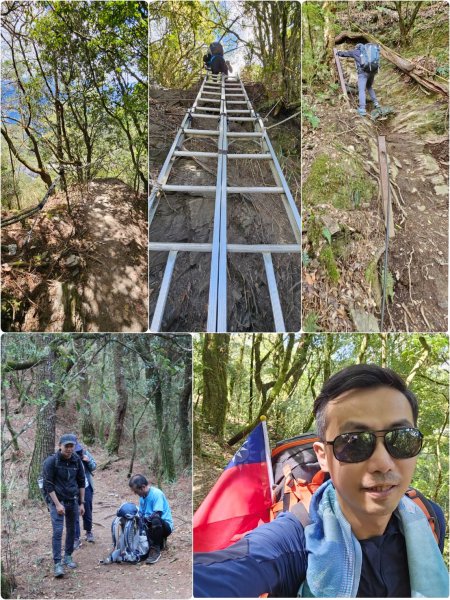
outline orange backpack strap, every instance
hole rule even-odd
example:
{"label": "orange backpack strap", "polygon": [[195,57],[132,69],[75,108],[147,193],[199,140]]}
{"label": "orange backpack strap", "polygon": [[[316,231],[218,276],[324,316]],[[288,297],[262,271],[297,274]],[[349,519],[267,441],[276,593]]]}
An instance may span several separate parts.
{"label": "orange backpack strap", "polygon": [[434,536],[438,545],[439,545],[440,541],[440,531],[439,522],[437,518],[434,510],[429,501],[417,490],[413,488],[409,488],[405,493],[422,511],[426,517],[428,521]]}

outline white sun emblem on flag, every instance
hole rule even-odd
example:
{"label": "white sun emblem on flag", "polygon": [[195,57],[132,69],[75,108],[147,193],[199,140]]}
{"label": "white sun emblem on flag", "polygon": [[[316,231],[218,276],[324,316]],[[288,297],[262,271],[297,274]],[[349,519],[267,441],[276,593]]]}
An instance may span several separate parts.
{"label": "white sun emblem on flag", "polygon": [[238,463],[245,462],[249,455],[249,451],[247,448],[245,444],[236,452],[234,459],[235,462]]}

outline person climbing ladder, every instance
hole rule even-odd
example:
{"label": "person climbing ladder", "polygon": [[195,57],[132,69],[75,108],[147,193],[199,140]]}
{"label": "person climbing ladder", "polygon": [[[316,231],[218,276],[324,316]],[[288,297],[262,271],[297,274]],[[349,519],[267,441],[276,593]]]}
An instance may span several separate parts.
{"label": "person climbing ladder", "polygon": [[375,108],[379,110],[380,106],[374,90],[372,86],[379,67],[379,56],[380,58],[379,46],[375,44],[366,44],[358,43],[353,50],[345,51],[338,51],[337,54],[340,57],[354,58],[358,77],[359,106],[357,111],[360,116],[366,116],[366,90],[367,90]]}

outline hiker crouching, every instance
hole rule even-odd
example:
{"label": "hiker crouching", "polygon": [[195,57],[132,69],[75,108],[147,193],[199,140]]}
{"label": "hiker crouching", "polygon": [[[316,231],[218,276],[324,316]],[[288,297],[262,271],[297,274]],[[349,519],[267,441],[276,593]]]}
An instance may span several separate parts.
{"label": "hiker crouching", "polygon": [[133,475],[129,481],[129,486],[136,495],[140,496],[139,509],[140,516],[145,520],[149,547],[149,552],[146,564],[154,564],[159,560],[161,551],[164,547],[166,538],[173,532],[173,522],[170,508],[167,500],[163,492],[159,489],[151,485],[145,477],[141,475]]}
{"label": "hiker crouching", "polygon": [[[74,451],[77,440],[74,434],[63,434],[60,439],[58,451],[46,459],[43,464],[43,487],[47,504],[50,512],[53,531],[52,544],[55,577],[62,577],[64,573],[64,565],[70,568],[76,568],[77,564],[72,559],[72,553],[74,548],[75,532],[75,524],[80,515],[84,515],[85,474],[81,460]],[[64,519],[66,526],[65,552],[63,562],[61,557],[62,547],[62,539]]]}
{"label": "hiker crouching", "polygon": [[[357,71],[358,85],[359,105],[357,113],[361,116],[366,116],[366,90],[367,90],[375,108],[380,108],[373,86],[374,80],[379,68],[379,50],[375,50],[378,48],[375,44],[366,44],[358,43],[353,50],[345,51],[338,51],[337,54],[340,57],[354,58]],[[369,55],[372,51],[372,56]]]}
{"label": "hiker crouching", "polygon": [[[194,554],[194,597],[259,597],[263,594],[273,597],[366,597],[370,598],[389,597],[449,597],[448,571],[441,553],[444,549],[445,521],[442,508],[422,495],[417,503],[412,499],[418,492],[407,493],[414,473],[423,438],[417,426],[419,406],[417,398],[394,371],[374,365],[359,364],[343,369],[328,380],[313,404],[318,436],[313,446],[321,471],[327,479],[310,498],[309,510],[301,501],[293,506],[304,510],[283,512],[273,521],[259,526],[234,544],[222,550]],[[302,511],[308,518],[302,520]]]}

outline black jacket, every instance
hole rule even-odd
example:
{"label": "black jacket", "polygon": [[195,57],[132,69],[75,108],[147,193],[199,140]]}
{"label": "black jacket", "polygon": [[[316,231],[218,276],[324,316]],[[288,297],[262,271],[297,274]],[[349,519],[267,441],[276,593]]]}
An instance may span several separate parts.
{"label": "black jacket", "polygon": [[74,452],[69,460],[63,458],[59,449],[57,452],[46,459],[43,464],[43,480],[44,491],[47,497],[50,493],[54,491],[59,501],[69,500],[79,497],[79,488],[85,488],[85,475],[83,465],[81,459]]}

